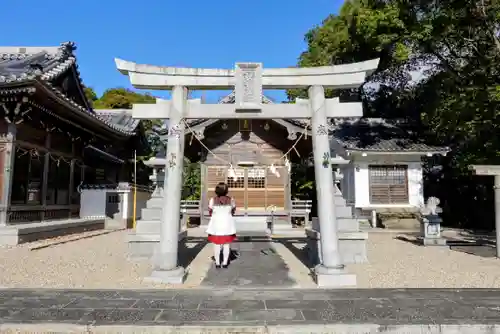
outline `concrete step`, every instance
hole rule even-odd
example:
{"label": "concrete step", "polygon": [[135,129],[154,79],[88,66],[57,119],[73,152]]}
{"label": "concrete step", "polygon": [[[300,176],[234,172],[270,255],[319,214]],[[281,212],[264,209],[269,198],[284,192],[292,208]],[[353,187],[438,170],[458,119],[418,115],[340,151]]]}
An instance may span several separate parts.
{"label": "concrete step", "polygon": [[162,218],[162,208],[143,208],[141,211],[141,218],[145,220],[161,220]]}
{"label": "concrete step", "polygon": [[138,221],[137,221],[135,230],[136,234],[159,234],[160,232],[161,226],[161,222],[158,220],[146,220],[142,219]]}
{"label": "concrete step", "polygon": [[147,208],[159,208],[163,207],[163,198],[156,198],[156,197],[148,200],[146,204]]}
{"label": "concrete step", "polygon": [[[349,232],[358,232],[359,230],[359,223],[358,219],[354,218],[337,218],[337,221],[338,231]],[[315,216],[312,221],[312,225],[311,226],[313,230],[315,230],[319,231],[320,227],[319,225],[319,221]]]}
{"label": "concrete step", "polygon": [[346,206],[346,200],[340,195],[341,196],[337,195],[334,195],[334,203],[338,206]]}
{"label": "concrete step", "polygon": [[335,208],[335,212],[337,217],[340,218],[351,218],[353,217],[352,208],[347,206],[342,206],[336,205]]}
{"label": "concrete step", "polygon": [[266,232],[268,227],[267,220],[267,216],[245,216],[243,217],[235,217],[235,222],[237,233],[254,232]]}
{"label": "concrete step", "polygon": [[337,218],[338,229],[339,231],[354,232],[359,231],[359,224],[357,219],[350,217],[352,218]]}

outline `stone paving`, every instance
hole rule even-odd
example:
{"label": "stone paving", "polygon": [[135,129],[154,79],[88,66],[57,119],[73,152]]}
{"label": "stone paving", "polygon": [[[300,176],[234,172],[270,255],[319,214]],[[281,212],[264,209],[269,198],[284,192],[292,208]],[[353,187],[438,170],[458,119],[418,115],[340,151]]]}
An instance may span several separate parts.
{"label": "stone paving", "polygon": [[239,256],[231,262],[228,268],[217,269],[212,265],[201,284],[203,286],[226,287],[235,286],[268,287],[290,287],[295,285],[295,281],[289,277],[289,270],[283,259],[279,256],[271,243],[268,240],[262,239],[259,241],[239,241],[232,244],[232,249],[238,252]]}
{"label": "stone paving", "polygon": [[60,290],[50,289],[28,290],[8,289],[0,290],[0,325],[21,323],[26,324],[44,324],[114,325],[132,325],[136,326],[167,325],[240,325],[244,326],[259,325],[352,324],[404,325],[427,324],[500,324],[500,290],[477,289],[459,290],[435,289],[352,289],[333,290],[263,289],[259,290],[241,289],[215,289],[173,290]]}

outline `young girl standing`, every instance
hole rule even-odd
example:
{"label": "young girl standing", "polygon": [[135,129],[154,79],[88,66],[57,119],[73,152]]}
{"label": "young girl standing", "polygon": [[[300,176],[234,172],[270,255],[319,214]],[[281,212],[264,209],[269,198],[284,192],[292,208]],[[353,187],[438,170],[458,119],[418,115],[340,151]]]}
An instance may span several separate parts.
{"label": "young girl standing", "polygon": [[236,239],[236,231],[234,217],[233,218],[236,208],[234,200],[228,196],[228,185],[224,183],[219,183],[215,189],[216,196],[210,199],[209,204],[209,213],[211,217],[206,231],[208,234],[208,241],[214,244],[214,249],[215,265],[217,269],[221,268],[220,257],[221,250],[223,254],[222,268],[227,268],[231,250],[229,245]]}

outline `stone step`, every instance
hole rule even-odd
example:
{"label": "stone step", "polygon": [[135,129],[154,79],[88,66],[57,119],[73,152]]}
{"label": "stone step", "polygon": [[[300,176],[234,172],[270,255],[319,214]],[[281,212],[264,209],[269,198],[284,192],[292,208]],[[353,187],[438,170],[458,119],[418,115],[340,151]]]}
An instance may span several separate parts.
{"label": "stone step", "polygon": [[247,216],[243,217],[235,217],[235,222],[237,233],[258,232],[266,232],[268,227],[267,216]]}
{"label": "stone step", "polygon": [[162,208],[143,208],[141,211],[141,218],[145,220],[161,220],[162,218]]}
{"label": "stone step", "polygon": [[338,206],[346,206],[346,201],[343,197],[338,195],[334,195],[334,203]]}
{"label": "stone step", "polygon": [[136,234],[159,234],[160,232],[161,226],[161,222],[158,220],[146,220],[140,219],[142,220],[137,221],[136,228],[135,230]]}
{"label": "stone step", "polygon": [[[359,223],[358,219],[354,218],[337,218],[337,221],[338,231],[352,232],[356,232],[359,231]],[[318,231],[320,230],[319,221],[318,219],[314,217],[312,221],[311,229]]]}
{"label": "stone step", "polygon": [[350,217],[352,218],[337,218],[338,230],[341,231],[351,232],[355,232],[359,231],[359,223],[357,219]]}
{"label": "stone step", "polygon": [[335,208],[335,212],[337,217],[340,218],[353,218],[352,207],[344,206],[340,206],[336,205]]}
{"label": "stone step", "polygon": [[163,198],[159,198],[155,197],[148,200],[146,204],[147,208],[162,208],[164,204],[164,200]]}

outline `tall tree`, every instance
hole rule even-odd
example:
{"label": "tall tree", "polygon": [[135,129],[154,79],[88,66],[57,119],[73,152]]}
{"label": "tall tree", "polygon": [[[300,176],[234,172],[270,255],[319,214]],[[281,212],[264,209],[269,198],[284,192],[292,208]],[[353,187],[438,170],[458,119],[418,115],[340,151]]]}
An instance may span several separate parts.
{"label": "tall tree", "polygon": [[[471,200],[487,208],[493,192],[485,187],[490,180],[473,179],[468,169],[469,164],[483,162],[500,163],[500,83],[499,0],[474,1],[460,0],[354,0],[344,4],[338,15],[331,15],[322,24],[308,32],[305,37],[309,48],[299,57],[298,66],[314,66],[346,63],[380,57],[380,66],[358,92],[326,92],[330,96],[351,97],[357,93],[365,104],[366,115],[384,117],[404,117],[413,122],[421,138],[429,142],[452,147],[452,153],[437,162],[442,165],[441,174],[428,173],[428,185],[440,184],[439,188],[427,186],[442,198],[449,219],[465,225],[474,221],[491,221],[491,215],[487,219],[474,214],[469,208]],[[287,92],[290,99],[304,95],[305,91],[298,90]],[[491,214],[492,209],[482,211]],[[418,74],[421,80],[414,80]]]}

